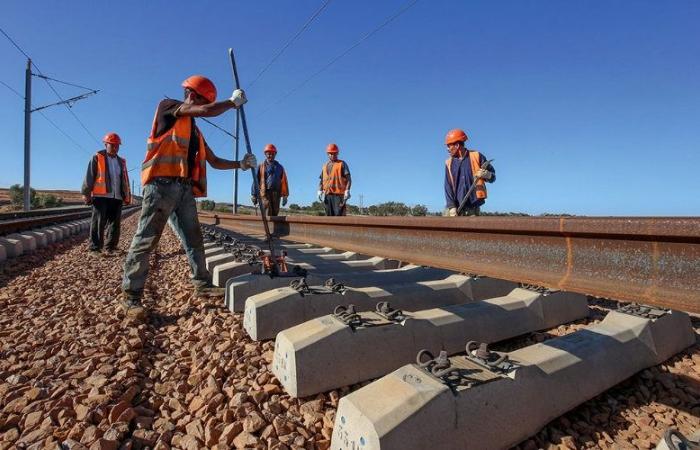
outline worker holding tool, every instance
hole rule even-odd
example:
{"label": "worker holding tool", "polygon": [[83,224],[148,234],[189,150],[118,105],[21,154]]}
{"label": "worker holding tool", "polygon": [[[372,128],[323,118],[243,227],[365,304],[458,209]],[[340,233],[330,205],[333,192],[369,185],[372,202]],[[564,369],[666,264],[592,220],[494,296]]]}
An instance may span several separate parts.
{"label": "worker holding tool", "polygon": [[[469,215],[478,216],[487,196],[485,182],[493,183],[496,178],[495,170],[482,154],[474,150],[468,150],[464,143],[469,139],[462,129],[453,129],[448,132],[445,139],[445,143],[450,154],[446,161],[444,187],[446,202],[446,216]],[[460,203],[462,207],[460,212]]]}
{"label": "worker holding tool", "polygon": [[121,140],[117,133],[111,132],[104,136],[103,141],[105,148],[97,152],[90,160],[81,190],[84,202],[92,205],[92,218],[90,232],[90,251],[97,253],[101,251],[103,247],[105,230],[107,228],[107,241],[105,247],[105,254],[110,255],[116,251],[120,236],[121,211],[123,203],[127,205],[131,203],[131,193],[126,163],[125,159],[117,155],[121,144]]}
{"label": "worker holding tool", "polygon": [[234,90],[230,98],[216,103],[217,90],[211,80],[199,75],[193,75],[183,82],[184,102],[168,99],[162,100],[157,108],[148,140],[146,157],[142,165],[143,204],[139,223],[126,259],[122,286],[123,292],[122,305],[129,317],[143,318],[145,311],[141,302],[149,267],[149,254],[157,244],[170,215],[187,255],[191,270],[193,283],[198,294],[213,295],[223,295],[223,289],[214,287],[205,264],[203,239],[197,214],[195,197],[207,197],[206,162],[216,169],[239,169],[246,170],[257,165],[256,157],[250,152],[240,161],[232,161],[220,158],[209,148],[194,118],[217,116],[233,108],[240,108],[247,100],[243,91],[239,89]]}
{"label": "worker holding tool", "polygon": [[255,186],[251,187],[251,201],[256,206],[261,198],[264,208],[269,216],[275,216],[279,215],[280,199],[283,206],[286,206],[289,194],[288,183],[285,169],[276,159],[277,150],[274,144],[267,144],[264,149],[264,153],[266,158],[258,167],[259,193],[260,199],[257,197]]}
{"label": "worker holding tool", "polygon": [[351,197],[350,190],[352,181],[349,169],[346,162],[338,159],[339,148],[334,142],[327,146],[326,150],[329,161],[323,165],[320,177],[319,188],[317,193],[319,201],[324,203],[326,216],[345,216],[347,200]]}

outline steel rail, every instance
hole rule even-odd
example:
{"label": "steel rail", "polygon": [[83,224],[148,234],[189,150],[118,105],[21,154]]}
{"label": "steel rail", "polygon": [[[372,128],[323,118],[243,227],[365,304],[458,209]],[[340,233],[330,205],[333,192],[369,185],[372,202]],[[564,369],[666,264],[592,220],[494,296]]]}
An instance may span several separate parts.
{"label": "steel rail", "polygon": [[[373,217],[360,216],[338,217],[291,216],[272,218],[273,232],[280,238],[395,259],[411,263],[494,277],[607,298],[641,303],[700,313],[700,218],[664,217],[467,217],[463,218]],[[262,233],[262,224],[258,217],[201,212],[200,221],[245,233]]]}
{"label": "steel rail", "polygon": [[[74,208],[78,210],[76,211],[57,213],[55,210],[48,214],[38,216],[34,215],[14,219],[0,220],[0,236],[23,231],[30,230],[35,228],[54,224],[58,224],[90,217],[92,208]],[[128,213],[140,207],[140,205],[123,208],[122,213]]]}

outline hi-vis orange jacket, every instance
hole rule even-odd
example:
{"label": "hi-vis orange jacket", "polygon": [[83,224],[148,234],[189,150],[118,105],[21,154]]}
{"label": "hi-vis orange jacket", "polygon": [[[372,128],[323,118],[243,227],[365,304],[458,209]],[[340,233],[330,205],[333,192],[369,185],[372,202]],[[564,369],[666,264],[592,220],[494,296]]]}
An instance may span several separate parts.
{"label": "hi-vis orange jacket", "polygon": [[[470,165],[472,176],[477,173],[481,166],[480,164],[481,156],[479,152],[473,150],[469,150]],[[487,198],[487,192],[483,178],[476,181],[476,186],[474,190],[476,199],[483,200]],[[451,165],[454,158],[450,157],[445,162],[447,170],[446,172],[453,191],[456,193],[456,183],[452,176]]]}
{"label": "hi-vis orange jacket", "polygon": [[[110,176],[108,167],[106,150],[100,150],[95,155],[88,170],[81,192],[86,195],[89,193],[93,196],[103,196],[109,193],[111,187]],[[121,188],[120,196],[124,204],[131,204],[130,182],[129,181],[127,167],[125,159],[117,156],[121,169],[120,174],[121,180],[120,184]]]}
{"label": "hi-vis orange jacket", "polygon": [[347,181],[342,173],[343,161],[339,159],[333,163],[330,175],[327,170],[327,163],[324,163],[322,167],[322,189],[325,194],[344,194],[347,188]]}
{"label": "hi-vis orange jacket", "polygon": [[188,171],[188,151],[193,123],[192,117],[178,117],[172,128],[160,136],[155,137],[156,129],[156,117],[154,117],[151,133],[147,141],[147,154],[142,165],[141,178],[142,185],[146,185],[156,177],[168,177],[191,178],[192,184],[193,193],[195,197],[206,197],[207,193],[206,166],[206,145],[202,133],[196,127],[199,143],[194,165],[191,171],[191,177]]}

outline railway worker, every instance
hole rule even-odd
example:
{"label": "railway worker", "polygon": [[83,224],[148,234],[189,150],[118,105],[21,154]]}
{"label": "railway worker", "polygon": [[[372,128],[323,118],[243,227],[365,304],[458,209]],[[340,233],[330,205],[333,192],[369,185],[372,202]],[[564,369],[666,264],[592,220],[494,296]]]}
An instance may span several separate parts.
{"label": "railway worker", "polygon": [[277,150],[274,144],[267,144],[264,149],[264,153],[266,158],[258,167],[259,193],[260,199],[256,196],[254,185],[251,189],[251,200],[254,205],[261,199],[266,210],[269,216],[279,216],[280,200],[283,206],[286,206],[289,194],[288,183],[285,169],[276,159]]}
{"label": "railway worker", "polygon": [[453,129],[448,132],[445,139],[445,144],[450,155],[445,162],[444,188],[446,203],[446,216],[457,216],[459,206],[476,179],[476,186],[472,191],[464,209],[460,215],[473,216],[480,215],[480,208],[485,202],[487,195],[485,181],[491,183],[496,179],[495,169],[489,165],[489,170],[480,168],[487,159],[479,151],[467,149],[465,143],[468,139],[466,133],[460,129]]}
{"label": "railway worker", "polygon": [[338,159],[339,148],[334,142],[327,146],[326,150],[329,161],[322,166],[318,191],[317,193],[319,201],[324,203],[326,216],[344,216],[346,212],[346,208],[347,200],[351,197],[350,190],[352,182],[350,172],[347,164],[345,161]]}
{"label": "railway worker", "polygon": [[234,90],[230,98],[216,103],[217,90],[211,80],[199,75],[188,77],[182,84],[185,98],[182,102],[170,99],[162,100],[158,105],[147,142],[147,152],[142,166],[141,181],[144,187],[142,208],[139,223],[126,258],[122,286],[122,305],[129,317],[141,318],[146,314],[141,302],[149,267],[149,254],[157,244],[169,217],[186,252],[191,270],[192,280],[198,294],[221,295],[223,290],[212,286],[209,273],[206,269],[202,235],[198,221],[195,197],[206,197],[207,191],[206,162],[216,169],[239,169],[246,170],[257,165],[255,155],[247,154],[242,161],[232,161],[220,158],[210,149],[195,122],[195,117],[213,117],[243,105],[247,100],[242,90]]}
{"label": "railway worker", "polygon": [[[110,255],[116,250],[119,242],[122,205],[131,203],[131,194],[126,162],[124,158],[118,156],[121,140],[117,133],[111,132],[104,136],[103,141],[105,148],[96,152],[89,162],[81,190],[85,204],[92,204],[92,218],[90,232],[90,252],[99,253],[105,246],[105,254]],[[107,229],[106,244],[104,242],[105,229]]]}

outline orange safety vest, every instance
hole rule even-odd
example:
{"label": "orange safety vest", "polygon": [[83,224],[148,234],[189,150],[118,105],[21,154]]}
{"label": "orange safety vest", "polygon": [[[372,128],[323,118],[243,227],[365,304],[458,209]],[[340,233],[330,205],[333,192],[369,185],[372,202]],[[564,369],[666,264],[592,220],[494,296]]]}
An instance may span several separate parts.
{"label": "orange safety vest", "polygon": [[338,160],[333,163],[330,175],[327,171],[327,162],[322,167],[322,171],[323,177],[322,182],[324,194],[344,194],[347,188],[347,181],[342,172],[342,160]]}
{"label": "orange safety vest", "polygon": [[[469,150],[470,166],[471,166],[472,176],[481,168],[480,161],[481,156],[479,152],[473,150]],[[487,199],[487,192],[484,180],[480,179],[476,181],[475,193],[477,199]],[[452,187],[456,194],[456,184],[451,171],[451,165],[454,158],[450,157],[445,161],[447,169],[447,173]]]}
{"label": "orange safety vest", "polygon": [[[97,162],[97,172],[91,195],[104,195],[108,194],[106,181],[107,177],[107,166],[106,155],[101,152],[96,152]],[[128,173],[126,169],[126,161],[124,158],[118,157],[120,164],[122,174],[121,174],[124,186],[123,187],[125,198],[122,199],[125,204],[131,204],[131,195],[129,183]]]}
{"label": "orange safety vest", "polygon": [[[266,162],[264,162],[258,166],[258,179],[260,186],[260,196],[264,197],[266,193],[265,167]],[[286,172],[283,167],[282,172],[280,192],[280,197],[288,197],[289,195],[288,183],[286,175]]]}
{"label": "orange safety vest", "polygon": [[154,118],[151,133],[147,141],[147,154],[142,164],[141,179],[142,185],[146,185],[156,177],[168,177],[191,178],[193,192],[195,197],[207,197],[206,167],[206,145],[202,134],[196,126],[199,143],[194,166],[191,171],[191,177],[188,171],[188,151],[193,121],[191,117],[178,117],[173,127],[159,137],[155,137],[157,114]]}

